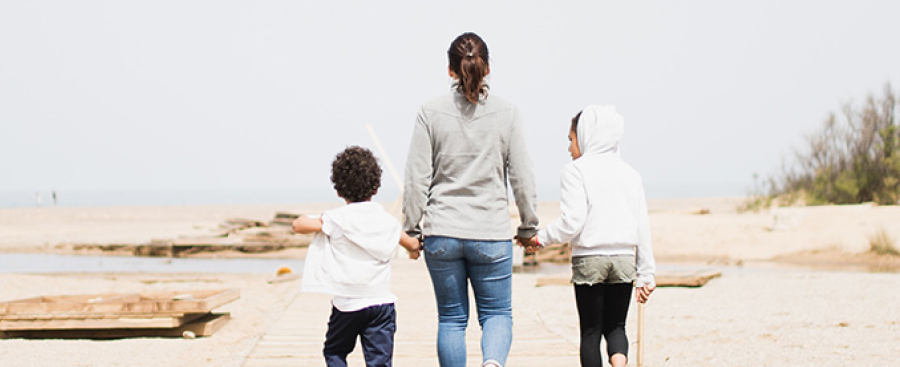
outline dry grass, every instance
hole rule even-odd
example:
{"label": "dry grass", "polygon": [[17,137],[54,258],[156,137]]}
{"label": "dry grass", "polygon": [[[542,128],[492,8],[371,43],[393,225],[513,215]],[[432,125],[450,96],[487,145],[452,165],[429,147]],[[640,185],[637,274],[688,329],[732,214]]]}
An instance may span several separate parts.
{"label": "dry grass", "polygon": [[870,251],[879,255],[887,255],[900,256],[900,250],[898,250],[896,241],[883,227],[879,232],[869,238]]}

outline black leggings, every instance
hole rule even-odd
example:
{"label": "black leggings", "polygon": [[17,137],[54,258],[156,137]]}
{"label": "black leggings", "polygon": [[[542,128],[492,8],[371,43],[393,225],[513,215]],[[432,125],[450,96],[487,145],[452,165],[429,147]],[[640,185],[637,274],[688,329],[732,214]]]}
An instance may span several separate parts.
{"label": "black leggings", "polygon": [[574,285],[581,335],[580,355],[582,367],[602,367],[600,348],[601,336],[606,338],[608,357],[620,353],[627,357],[629,344],[625,331],[625,324],[633,285],[629,283],[602,284],[590,285]]}

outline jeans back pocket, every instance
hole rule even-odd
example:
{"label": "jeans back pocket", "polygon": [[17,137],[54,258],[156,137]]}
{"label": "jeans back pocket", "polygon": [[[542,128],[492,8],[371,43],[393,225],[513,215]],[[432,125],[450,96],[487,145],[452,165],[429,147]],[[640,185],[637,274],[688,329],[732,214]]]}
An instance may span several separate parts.
{"label": "jeans back pocket", "polygon": [[432,258],[444,258],[450,256],[448,253],[455,241],[458,248],[458,241],[450,238],[442,237],[426,237],[424,241],[423,248],[426,255]]}
{"label": "jeans back pocket", "polygon": [[507,257],[511,257],[511,244],[507,241],[483,241],[476,244],[476,249],[477,255],[481,258],[492,262]]}

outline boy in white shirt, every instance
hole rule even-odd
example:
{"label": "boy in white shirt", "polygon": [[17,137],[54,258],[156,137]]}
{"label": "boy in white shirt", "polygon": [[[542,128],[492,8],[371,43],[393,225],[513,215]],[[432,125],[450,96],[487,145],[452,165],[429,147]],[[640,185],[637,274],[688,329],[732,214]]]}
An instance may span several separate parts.
{"label": "boy in white shirt", "polygon": [[305,259],[302,290],[335,295],[323,352],[328,367],[347,367],[346,357],[355,348],[356,338],[360,338],[367,366],[392,366],[393,339],[396,328],[395,296],[390,291],[390,259],[398,243],[408,250],[410,259],[418,259],[421,248],[419,241],[402,231],[400,223],[379,204],[370,201],[380,186],[382,171],[370,150],[352,145],[337,155],[333,161],[331,179],[339,196],[345,200],[348,205],[326,211],[318,218],[302,216],[293,222],[293,231],[300,233],[316,233]]}
{"label": "boy in white shirt", "polygon": [[519,239],[529,253],[547,244],[568,242],[572,248],[572,270],[581,335],[580,355],[582,367],[602,367],[600,351],[601,336],[606,337],[609,362],[614,367],[623,366],[627,363],[628,341],[625,332],[625,324],[633,281],[638,302],[645,303],[655,287],[655,262],[653,258],[646,202],[640,175],[620,158],[618,146],[624,131],[624,122],[613,106],[590,105],[573,118],[569,133],[570,151],[573,161],[564,167],[561,177],[561,217],[543,229],[532,239]]}

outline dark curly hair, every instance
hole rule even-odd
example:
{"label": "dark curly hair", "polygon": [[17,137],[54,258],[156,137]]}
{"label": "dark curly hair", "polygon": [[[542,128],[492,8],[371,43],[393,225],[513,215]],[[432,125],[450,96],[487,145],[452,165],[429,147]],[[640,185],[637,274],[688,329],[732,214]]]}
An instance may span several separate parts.
{"label": "dark curly hair", "polygon": [[365,148],[357,146],[351,146],[337,154],[332,164],[331,180],[335,189],[340,197],[350,202],[362,202],[370,200],[375,194],[380,186],[382,170],[372,152]]}

